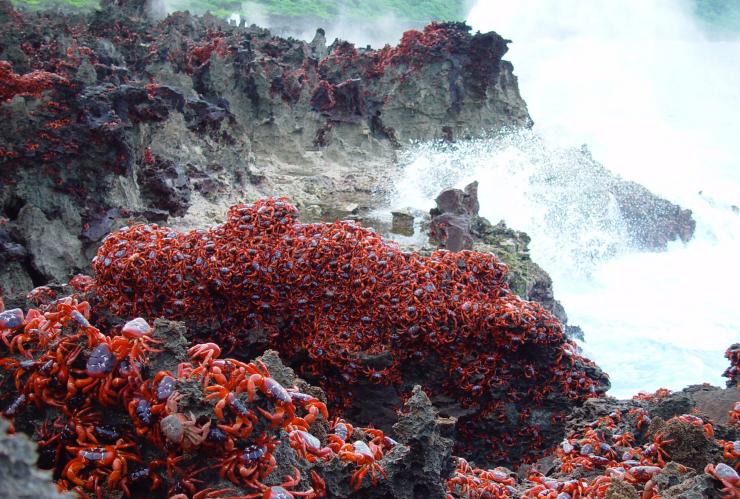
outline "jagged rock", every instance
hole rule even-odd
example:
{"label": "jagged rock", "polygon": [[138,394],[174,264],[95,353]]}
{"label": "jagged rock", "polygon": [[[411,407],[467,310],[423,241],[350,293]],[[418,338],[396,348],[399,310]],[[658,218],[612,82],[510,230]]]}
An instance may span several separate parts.
{"label": "jagged rock", "polygon": [[624,480],[618,479],[614,479],[607,490],[605,497],[607,499],[638,499],[639,495],[633,486]]}
{"label": "jagged rock", "polygon": [[703,428],[678,421],[671,421],[667,423],[656,416],[648,429],[648,435],[661,435],[667,443],[663,447],[673,461],[696,470],[703,470],[706,465],[714,461],[713,457],[716,452],[712,447],[711,441],[705,434]]}
{"label": "jagged rock", "polygon": [[0,263],[19,261],[24,260],[27,256],[27,252],[24,246],[13,240],[7,228],[0,224]]}
{"label": "jagged rock", "polygon": [[152,356],[151,369],[155,372],[162,370],[174,370],[179,363],[188,361],[187,350],[188,346],[187,329],[182,322],[173,321],[162,318],[159,318],[154,321],[153,326],[152,336],[156,339],[162,342],[160,347],[161,351]]}
{"label": "jagged rock", "polygon": [[[348,419],[363,424],[370,424],[387,431],[394,425],[397,417],[394,407],[401,406],[399,392],[412,390],[415,385],[422,384],[436,394],[430,400],[442,416],[454,419],[457,432],[475,429],[476,434],[485,435],[497,434],[506,435],[516,434],[519,424],[517,402],[506,399],[505,391],[500,393],[501,400],[506,400],[506,413],[508,417],[502,421],[492,415],[481,419],[476,417],[476,408],[462,406],[457,400],[445,395],[441,387],[446,375],[439,360],[430,355],[426,358],[421,358],[405,366],[403,374],[404,384],[400,390],[362,380],[351,387],[356,396],[355,402],[346,412]],[[563,434],[563,423],[552,420],[551,415],[557,413],[564,414],[573,411],[573,402],[564,397],[549,397],[543,406],[533,410],[533,423],[538,426],[541,438],[553,445],[561,439]],[[457,453],[479,464],[488,463],[489,446],[482,440],[477,444],[468,441],[464,451],[457,449]],[[586,366],[579,366],[584,368],[589,378],[596,382],[595,393],[603,393],[609,388],[608,376],[599,369]],[[519,457],[527,452],[526,444],[520,438],[519,441],[513,440],[507,448],[512,461],[516,461]],[[371,366],[377,370],[386,367],[381,357]],[[599,399],[589,399],[585,404],[598,403]]]}
{"label": "jagged rock", "polygon": [[142,170],[142,177],[140,183],[143,195],[150,199],[152,205],[159,206],[173,216],[181,216],[185,214],[190,205],[191,193],[192,188],[190,180],[186,173],[185,168],[169,160],[156,157],[151,165],[145,165]]}
{"label": "jagged rock", "polygon": [[326,39],[325,32],[322,28],[318,28],[314,36],[313,40],[308,44],[311,49],[311,55],[318,60],[325,58],[328,54],[328,50],[326,44]]}
{"label": "jagged rock", "polygon": [[70,234],[69,230],[60,219],[49,220],[40,209],[32,205],[26,205],[20,210],[16,224],[19,233],[33,261],[33,268],[48,282],[49,280],[66,281],[74,274],[86,268],[88,264],[82,255],[82,245],[79,239]]}
{"label": "jagged rock", "polygon": [[453,441],[443,436],[440,427],[454,425],[454,420],[440,420],[431,402],[419,385],[413,388],[411,397],[407,401],[399,420],[392,428],[403,446],[397,446],[383,459],[389,476],[389,486],[394,492],[395,497],[415,497],[444,498],[446,493],[443,483],[453,470],[454,462],[451,456]]}
{"label": "jagged rock", "polygon": [[[737,363],[737,360],[733,362],[731,359],[731,365],[727,368],[722,376],[728,378],[726,385],[729,388],[737,386],[740,381],[740,367]],[[734,357],[736,359],[740,357],[740,343],[735,343],[730,346],[725,355],[730,358]]]}
{"label": "jagged rock", "polygon": [[115,228],[117,220],[124,218],[129,214],[128,210],[115,208],[100,212],[96,212],[91,209],[89,213],[84,219],[83,229],[80,237],[84,242],[93,243],[100,241]]}
{"label": "jagged rock", "polygon": [[478,214],[479,204],[477,198],[477,182],[474,182],[465,187],[465,191],[458,189],[448,189],[439,194],[435,200],[437,207],[431,210],[431,221],[429,229],[429,235],[431,240],[438,243],[439,247],[452,251],[469,250],[473,248],[473,237],[471,233],[471,223]]}
{"label": "jagged rock", "polygon": [[25,266],[28,255],[26,248],[15,239],[11,233],[10,227],[6,219],[0,217],[0,298],[4,295],[13,295],[27,290],[33,287],[33,281],[31,277],[27,272]]}
{"label": "jagged rock", "polygon": [[693,475],[693,470],[687,470],[675,462],[669,462],[661,472],[654,477],[652,479],[657,491],[660,492],[678,485],[686,481],[688,477],[687,474]]}
{"label": "jagged rock", "polygon": [[691,413],[696,411],[721,425],[729,424],[729,414],[738,398],[737,388],[729,388],[725,389],[708,385],[693,385],[658,400],[651,406],[650,415],[660,417],[666,420],[678,415]]}
{"label": "jagged rock", "polygon": [[397,422],[393,425],[394,437],[400,442],[385,455],[380,463],[387,477],[371,487],[366,479],[364,487],[355,492],[350,490],[345,480],[336,479],[335,475],[341,473],[344,467],[336,463],[332,463],[324,470],[327,474],[327,489],[331,497],[389,498],[410,499],[419,497],[443,499],[446,495],[444,482],[455,466],[451,454],[454,442],[443,434],[450,433],[455,419],[439,418],[436,410],[423,390],[418,385],[413,388],[411,397],[407,400]]}
{"label": "jagged rock", "polygon": [[[567,315],[561,304],[554,298],[551,278],[542,268],[530,259],[528,246],[530,239],[526,233],[509,229],[503,221],[494,226],[486,219],[479,216],[478,181],[468,184],[464,189],[449,189],[442,192],[435,200],[437,207],[430,210],[431,220],[429,227],[430,242],[437,244],[442,248],[452,251],[460,251],[466,249],[494,253],[509,266],[508,284],[515,293],[529,300],[536,301],[554,314],[563,324],[567,326]],[[579,328],[571,326],[567,331],[571,337],[583,339],[583,333]]]}
{"label": "jagged rock", "polygon": [[669,488],[661,493],[661,497],[668,499],[719,499],[722,497],[714,486],[712,478],[706,474],[702,474],[691,478]]}
{"label": "jagged rock", "polygon": [[473,246],[473,239],[469,232],[469,228],[470,220],[468,216],[449,213],[445,213],[433,218],[430,232],[430,236],[440,241],[440,248],[455,252],[465,250],[472,250]]}
{"label": "jagged rock", "polygon": [[24,499],[54,499],[69,498],[71,495],[57,493],[50,472],[39,470],[36,465],[37,457],[35,444],[24,434],[8,434],[9,423],[0,416],[0,497]]}
{"label": "jagged rock", "polygon": [[[65,202],[94,222],[109,212],[123,207],[154,221],[185,228],[213,221],[211,216],[234,202],[270,195],[287,195],[300,206],[321,206],[321,213],[331,214],[349,202],[372,208],[380,204],[397,159],[397,150],[416,140],[459,140],[506,128],[528,127],[532,124],[510,63],[502,60],[509,42],[495,33],[472,33],[461,23],[433,24],[423,33],[408,32],[398,46],[375,51],[336,40],[327,48],[324,31],[318,30],[312,42],[279,38],[258,27],[235,26],[211,16],[196,17],[180,12],[160,21],[144,15],[149,2],[107,0],[106,7],[78,18],[15,12],[8,0],[0,0],[0,11],[6,20],[0,29],[0,59],[9,60],[15,72],[24,73],[36,67],[62,72],[69,84],[57,84],[39,99],[18,97],[0,106],[0,166],[14,182],[0,179],[0,216],[8,216],[3,200],[14,197],[38,207],[53,224]],[[687,214],[666,203],[651,204],[637,186],[617,196],[635,227],[655,225],[655,230],[638,239],[645,244],[660,244],[678,230],[684,238],[689,235]],[[141,159],[147,149],[166,162],[186,168],[194,189],[187,201],[179,172],[158,184],[170,194],[154,197],[146,183],[148,171]],[[45,249],[28,247],[29,254],[3,282],[23,287],[34,270],[34,259]],[[82,236],[81,252],[88,257],[94,251],[100,237],[68,225],[64,238]],[[449,230],[461,247],[469,247],[464,221],[452,217]],[[44,137],[44,141],[18,142],[17,137]],[[69,265],[58,272],[71,274],[75,270]],[[38,47],[26,54],[20,46]],[[80,29],[67,29],[80,19]],[[95,232],[108,224],[102,219]]]}
{"label": "jagged rock", "polygon": [[620,215],[619,231],[624,230],[631,246],[643,250],[661,251],[667,249],[667,243],[676,240],[687,242],[693,236],[695,225],[691,212],[655,195],[642,185],[624,179],[607,169],[600,163],[594,159],[586,146],[582,146],[579,151],[573,151],[566,168],[549,171],[541,181],[550,183],[549,177],[557,177],[556,182],[570,190],[587,193],[590,198],[601,198],[604,207],[613,202]]}
{"label": "jagged rock", "polygon": [[0,266],[0,287],[5,295],[14,295],[28,291],[34,287],[33,279],[27,272],[28,269],[20,262],[10,262]]}
{"label": "jagged rock", "polygon": [[[336,41],[328,48],[322,29],[311,43],[274,37],[265,29],[232,25],[213,17],[177,13],[160,22],[144,15],[149,2],[107,0],[106,8],[76,18],[15,12],[7,0],[0,0],[1,11],[8,20],[0,29],[0,59],[7,59],[20,75],[38,66],[60,71],[70,84],[57,84],[40,98],[18,98],[0,105],[0,168],[10,173],[0,180],[0,215],[11,219],[5,200],[35,205],[54,226],[64,204],[77,207],[79,228],[66,223],[62,240],[81,239],[66,263],[58,258],[53,276],[70,275],[80,266],[74,251],[90,256],[105,230],[125,221],[126,215],[114,212],[123,208],[148,220],[186,227],[213,221],[210,215],[235,202],[268,195],[287,195],[300,205],[321,205],[321,213],[332,213],[350,203],[373,208],[384,193],[380,189],[396,160],[396,149],[411,140],[427,140],[446,136],[465,137],[469,130],[495,130],[505,126],[528,126],[531,122],[517,88],[511,65],[501,61],[508,42],[496,34],[471,34],[464,24],[434,24],[421,44],[411,35],[398,47],[375,51]],[[49,278],[34,271],[54,257],[34,241],[26,248],[30,257],[18,260],[0,286],[28,287],[28,273],[40,284]],[[162,175],[142,159],[148,149],[165,169]],[[46,137],[28,145],[16,137]],[[24,42],[38,50],[27,54],[19,49]],[[80,18],[80,29],[67,29]]]}
{"label": "jagged rock", "polygon": [[622,182],[615,185],[614,189],[615,197],[621,213],[627,224],[628,231],[634,245],[639,248],[646,249],[664,249],[668,243],[677,239],[687,243],[693,235],[696,224],[692,217],[692,212],[668,201],[657,197],[648,191],[645,187],[633,182]]}

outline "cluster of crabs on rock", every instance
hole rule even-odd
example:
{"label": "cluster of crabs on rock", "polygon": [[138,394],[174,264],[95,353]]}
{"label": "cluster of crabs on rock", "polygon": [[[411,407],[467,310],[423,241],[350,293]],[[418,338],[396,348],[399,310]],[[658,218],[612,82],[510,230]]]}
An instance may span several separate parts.
{"label": "cluster of crabs on rock", "polygon": [[[296,221],[297,209],[282,199],[268,199],[232,207],[224,224],[185,233],[154,225],[138,225],[117,231],[105,238],[92,264],[97,278],[95,288],[100,305],[120,316],[166,317],[184,321],[211,332],[205,339],[243,354],[252,344],[258,326],[267,343],[304,376],[326,390],[331,406],[340,412],[354,405],[356,387],[362,383],[391,387],[401,401],[411,390],[409,369],[432,361],[439,377],[422,383],[430,396],[451,398],[466,415],[457,424],[459,453],[476,449],[489,461],[518,462],[528,456],[512,452],[514,439],[524,443],[530,457],[552,443],[541,434],[541,418],[556,423],[564,418],[568,404],[602,394],[609,384],[591,362],[579,356],[556,318],[536,303],[523,300],[510,291],[505,280],[508,268],[492,254],[438,251],[427,257],[404,252],[369,229],[350,222],[303,224]],[[514,423],[519,435],[511,435],[504,422]]]}
{"label": "cluster of crabs on rock", "polygon": [[[316,471],[310,473],[310,486],[301,488],[301,476],[297,466],[282,483],[270,485],[263,483],[278,467],[276,457],[282,436],[297,458],[310,463],[335,459],[354,465],[349,484],[358,489],[368,473],[373,483],[385,473],[376,461],[396,443],[377,428],[357,431],[368,438],[352,442],[353,427],[339,418],[332,419],[326,446],[310,432],[315,421],[329,422],[326,406],[317,398],[294,387],[286,387],[273,378],[262,361],[248,362],[220,358],[220,348],[214,343],[198,344],[187,349],[187,357],[173,352],[172,338],[186,341],[163,321],[158,321],[159,333],[143,318],[135,318],[105,334],[89,322],[90,305],[75,295],[56,300],[50,288],[37,288],[29,297],[41,305],[26,312],[15,308],[0,313],[0,331],[5,356],[0,361],[5,417],[29,425],[29,418],[35,418],[34,436],[40,448],[39,466],[52,469],[60,490],[72,490],[82,496],[120,489],[127,497],[155,493],[176,497],[319,497],[325,495],[325,483]],[[41,414],[21,416],[28,410],[42,410]],[[218,484],[218,488],[200,485],[206,482]],[[74,284],[85,286],[83,278]]]}
{"label": "cluster of crabs on rock", "polygon": [[[150,225],[133,226],[108,236],[95,259],[96,279],[79,275],[69,283],[74,292],[64,298],[48,287],[37,288],[26,297],[29,310],[0,308],[0,407],[4,416],[39,443],[39,467],[52,470],[58,487],[84,496],[114,494],[183,498],[248,497],[538,497],[563,499],[585,497],[681,497],[681,491],[700,490],[708,497],[740,497],[739,403],[735,405],[726,424],[714,424],[704,415],[671,412],[666,422],[653,409],[671,396],[666,389],[622,403],[603,398],[555,319],[540,307],[515,297],[504,283],[506,267],[490,254],[436,252],[430,258],[404,253],[368,230],[351,223],[301,224],[294,219],[295,209],[285,201],[271,199],[232,208],[227,222],[211,229],[183,233]],[[354,404],[353,390],[362,381],[380,389],[391,387],[402,393],[405,407],[394,428],[398,442],[376,427],[355,428],[340,416]],[[546,448],[536,428],[550,397],[560,394],[583,407],[573,412],[559,444]],[[512,464],[504,450],[515,440],[526,442],[532,457],[514,473],[503,467],[477,468],[466,451],[474,438],[490,449],[491,466]],[[438,386],[428,383],[405,392],[404,365],[423,364],[429,357],[444,368],[447,377]],[[476,428],[502,407],[515,407],[524,434],[505,435]],[[253,362],[255,344],[247,341],[256,331],[291,364],[320,385],[328,394],[293,376],[272,351]],[[441,397],[453,398],[469,411],[466,419],[436,415],[431,403]],[[736,370],[738,349],[731,347],[727,355]],[[458,456],[450,456],[454,440]]]}

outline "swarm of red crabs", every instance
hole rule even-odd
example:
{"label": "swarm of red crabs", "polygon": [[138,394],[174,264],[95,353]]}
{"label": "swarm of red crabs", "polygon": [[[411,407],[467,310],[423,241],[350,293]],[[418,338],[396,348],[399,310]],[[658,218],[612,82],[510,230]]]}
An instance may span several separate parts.
{"label": "swarm of red crabs", "polygon": [[[105,334],[89,322],[90,306],[75,295],[57,300],[50,288],[37,288],[28,297],[42,305],[25,313],[18,308],[0,312],[0,379],[2,415],[12,421],[31,411],[40,424],[32,430],[40,451],[39,466],[53,470],[58,487],[83,497],[119,491],[128,497],[148,495],[184,498],[232,497],[253,498],[325,497],[326,493],[321,467],[335,459],[349,464],[348,480],[351,489],[371,488],[387,477],[382,464],[384,455],[398,443],[379,430],[366,427],[359,433],[346,421],[333,417],[321,439],[314,431],[317,423],[330,421],[327,408],[317,397],[276,381],[262,362],[247,362],[221,357],[221,349],[214,343],[193,344],[173,370],[156,370],[165,342],[143,318],[133,318]],[[449,498],[518,497],[563,499],[585,497],[605,497],[615,481],[630,483],[644,498],[659,498],[666,474],[689,478],[695,475],[687,466],[671,461],[678,457],[676,430],[695,432],[718,456],[704,468],[720,497],[740,498],[740,442],[715,438],[713,425],[703,417],[682,414],[658,426],[639,405],[668,395],[663,389],[652,396],[635,396],[635,407],[600,417],[569,435],[555,450],[558,467],[546,477],[535,465],[522,480],[506,468],[479,469],[458,457],[454,473],[445,480]],[[310,472],[304,478],[296,467],[290,475],[277,476],[279,446],[287,444]],[[739,414],[735,408],[729,418],[736,426]],[[84,279],[74,284],[85,287]]]}
{"label": "swarm of red crabs", "polygon": [[[150,361],[160,353],[161,341],[152,335],[152,327],[143,318],[136,318],[105,334],[89,322],[90,306],[71,295],[26,313],[17,308],[0,313],[0,339],[4,355],[0,360],[0,382],[3,392],[2,415],[12,421],[26,410],[40,411],[42,423],[34,432],[40,448],[40,467],[52,469],[60,490],[71,490],[82,496],[120,489],[127,497],[154,493],[171,497],[322,497],[325,493],[323,480],[315,470],[304,480],[297,469],[276,486],[273,473],[276,469],[275,451],[283,439],[300,458],[310,463],[339,459],[355,467],[349,479],[355,490],[366,480],[373,484],[385,474],[378,461],[395,443],[379,430],[365,429],[366,439],[353,441],[353,427],[340,419],[331,420],[331,433],[323,444],[310,432],[315,421],[329,421],[326,406],[320,400],[293,387],[285,387],[271,377],[264,364],[220,358],[221,349],[215,343],[197,344],[188,349],[189,360],[180,362],[174,371],[153,371]],[[48,288],[38,288],[29,297],[48,302],[54,295]],[[197,416],[183,408],[185,404],[198,410]],[[263,483],[272,475],[270,485]]]}
{"label": "swarm of red crabs", "polygon": [[[438,251],[427,257],[404,252],[372,231],[354,223],[298,224],[294,207],[283,200],[269,199],[232,207],[225,224],[185,233],[154,225],[136,225],[107,236],[92,264],[97,278],[95,289],[101,305],[117,315],[181,319],[214,332],[210,339],[238,352],[249,342],[249,331],[258,326],[268,332],[269,344],[288,360],[307,358],[299,367],[304,377],[317,380],[327,392],[332,409],[340,411],[352,404],[352,386],[360,380],[400,387],[403,367],[433,358],[446,374],[439,387],[424,386],[429,393],[442,392],[473,412],[467,427],[458,427],[466,439],[487,442],[492,457],[506,457],[510,434],[477,435],[474,431],[475,419],[493,416],[505,421],[511,404],[527,402],[531,410],[552,398],[579,400],[598,395],[603,386],[597,387],[585,368],[594,364],[578,356],[556,318],[536,303],[524,301],[512,293],[505,282],[507,267],[492,254]],[[520,411],[518,425],[533,452],[544,446],[530,411]],[[381,355],[387,360],[381,369],[369,362]]]}
{"label": "swarm of red crabs", "polygon": [[[504,282],[506,267],[490,254],[436,252],[430,258],[404,253],[369,231],[351,223],[301,224],[294,221],[295,209],[284,201],[272,199],[233,208],[226,223],[213,229],[183,233],[150,225],[134,226],[108,236],[94,262],[98,280],[79,276],[69,283],[81,293],[58,299],[49,287],[36,288],[26,299],[38,308],[0,311],[0,404],[3,416],[19,424],[16,429],[33,433],[40,446],[40,467],[53,470],[59,487],[82,496],[117,490],[128,496],[153,495],[175,497],[320,497],[326,495],[324,465],[335,460],[346,463],[349,490],[372,488],[387,478],[383,456],[397,444],[380,430],[368,428],[358,432],[336,415],[352,401],[352,384],[360,378],[394,387],[401,377],[402,364],[433,355],[447,371],[446,393],[482,415],[496,411],[506,398],[523,399],[525,416],[536,410],[542,399],[555,391],[577,400],[596,394],[579,358],[552,315],[510,293]],[[671,428],[680,425],[701,436],[715,452],[704,468],[723,497],[740,497],[737,473],[740,443],[733,438],[715,438],[713,424],[697,415],[682,415],[656,428],[643,406],[669,394],[663,390],[636,397],[632,409],[610,413],[573,432],[554,450],[559,468],[547,476],[533,466],[523,483],[504,468],[480,469],[461,458],[446,484],[450,497],[604,497],[615,481],[629,483],[646,498],[658,497],[662,473],[691,473],[680,460]],[[330,420],[326,405],[313,394],[277,381],[263,363],[222,357],[221,344],[237,351],[252,327],[259,325],[269,333],[270,343],[290,358],[302,351],[311,361],[302,368],[322,381],[335,417]],[[154,317],[182,318],[214,334],[212,340],[194,344],[178,359],[165,362],[167,337],[153,331]],[[547,345],[557,353],[534,366],[516,355]],[[392,362],[382,370],[372,369],[362,361],[373,354],[390,352]],[[99,300],[97,316],[111,324],[102,331],[91,323],[91,308],[82,296]],[[536,426],[523,417],[521,425],[536,449]],[[287,473],[281,446],[291,448],[296,460]],[[509,441],[493,433],[487,437],[494,448]],[[517,378],[529,381],[527,392],[518,392]],[[42,422],[29,429],[28,410]],[[730,413],[730,424],[738,425],[737,407]],[[458,428],[457,439],[470,437],[465,428]]]}
{"label": "swarm of red crabs", "polygon": [[705,435],[707,441],[716,443],[720,449],[722,462],[707,464],[703,470],[710,478],[713,487],[704,493],[714,494],[717,489],[719,494],[704,497],[740,498],[740,479],[737,472],[740,467],[740,441],[714,440],[714,426],[697,415],[681,415],[668,420],[659,431],[646,432],[649,420],[644,409],[633,408],[625,412],[617,411],[599,418],[569,435],[556,449],[557,467],[547,477],[535,467],[530,469],[521,486],[517,475],[504,468],[485,470],[473,467],[464,459],[458,457],[458,465],[453,475],[446,483],[452,497],[488,497],[501,498],[512,497],[562,499],[577,498],[605,498],[613,488],[613,482],[628,483],[642,499],[656,499],[671,486],[692,479],[698,471],[676,462],[671,462],[671,449],[680,447],[678,442],[667,435],[681,428],[690,428]]}

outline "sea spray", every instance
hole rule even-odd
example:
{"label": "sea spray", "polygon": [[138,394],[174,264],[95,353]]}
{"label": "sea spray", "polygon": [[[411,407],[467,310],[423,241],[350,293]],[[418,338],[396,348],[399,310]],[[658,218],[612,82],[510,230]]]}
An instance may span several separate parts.
{"label": "sea spray", "polygon": [[[495,223],[501,219],[532,236],[531,254],[554,278],[556,297],[563,302],[572,323],[585,328],[584,350],[611,375],[614,396],[630,396],[636,392],[666,386],[673,389],[705,381],[722,385],[723,349],[740,339],[740,313],[736,283],[740,281],[740,213],[740,146],[732,135],[740,128],[740,40],[713,40],[692,18],[689,4],[675,1],[643,2],[614,2],[597,8],[592,2],[478,2],[468,20],[478,30],[495,30],[514,41],[509,52],[535,124],[534,130],[508,131],[480,140],[452,145],[420,144],[407,155],[391,206],[429,208],[440,189],[480,181],[481,214]],[[600,164],[628,180],[638,181],[657,194],[692,210],[697,225],[694,237],[688,244],[673,241],[665,252],[643,252],[630,243],[624,221],[607,188],[590,176]]]}

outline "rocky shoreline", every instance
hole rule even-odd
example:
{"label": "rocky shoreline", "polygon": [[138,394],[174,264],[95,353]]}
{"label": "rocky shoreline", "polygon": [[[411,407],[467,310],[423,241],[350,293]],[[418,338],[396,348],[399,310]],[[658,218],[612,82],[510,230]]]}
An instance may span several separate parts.
{"label": "rocky shoreline", "polygon": [[[0,102],[0,165],[4,174],[0,183],[0,284],[8,295],[54,281],[63,282],[79,271],[89,272],[89,262],[105,234],[132,221],[150,221],[185,228],[215,223],[228,206],[246,199],[286,195],[299,207],[305,220],[331,220],[350,216],[358,218],[385,203],[385,193],[396,170],[399,150],[416,140],[454,141],[532,124],[510,63],[502,59],[508,41],[494,33],[472,34],[461,24],[432,25],[421,32],[410,32],[396,48],[360,49],[339,40],[328,46],[320,29],[311,43],[274,37],[266,29],[230,25],[215,18],[178,13],[158,22],[144,16],[142,4],[125,2],[125,11],[112,4],[93,14],[18,13],[5,0],[0,5],[0,60],[5,61],[1,79],[10,91]],[[659,249],[671,240],[691,238],[694,223],[689,212],[621,180],[594,163],[594,175],[606,178],[638,246]]]}
{"label": "rocky shoreline", "polygon": [[[400,248],[362,227],[371,211],[383,206],[402,151],[415,141],[457,141],[532,124],[510,63],[503,59],[508,41],[495,33],[473,33],[461,23],[434,24],[406,33],[397,47],[359,49],[339,39],[328,45],[321,29],[311,43],[273,36],[268,30],[178,12],[158,21],[147,17],[143,2],[104,2],[103,10],[88,14],[22,13],[0,0],[0,406],[12,429],[0,425],[0,496],[57,497],[53,490],[24,489],[36,461],[63,490],[107,496],[218,497],[303,491],[307,497],[702,497],[738,497],[738,389],[697,386],[672,394],[662,391],[623,402],[604,396],[609,377],[579,354],[571,339],[580,334],[553,295],[550,276],[528,257],[529,236],[501,223],[494,225],[478,215],[477,184],[441,193],[429,219],[429,245]],[[608,172],[583,150],[580,157],[609,189],[637,247],[659,251],[671,240],[690,240],[695,226],[690,212]],[[735,382],[740,359],[733,345],[726,377]],[[271,196],[288,196],[297,209]],[[38,459],[25,435],[39,444]]]}
{"label": "rocky shoreline", "polygon": [[[740,481],[733,469],[740,461],[736,373],[740,364],[740,351],[735,344],[729,351],[728,389],[699,385],[674,393],[663,390],[621,401],[607,396],[572,402],[557,444],[542,456],[513,467],[478,468],[472,460],[460,458],[458,418],[439,411],[421,385],[410,390],[388,428],[350,426],[351,420],[335,418],[333,408],[324,414],[325,391],[302,380],[270,349],[253,362],[225,358],[214,343],[197,343],[197,337],[210,334],[161,318],[150,325],[142,319],[122,323],[102,308],[91,318],[84,298],[97,302],[94,281],[78,277],[71,288],[38,290],[28,297],[26,318],[17,308],[0,313],[0,330],[11,345],[3,354],[0,380],[3,415],[11,421],[14,433],[5,435],[7,423],[0,420],[0,493],[7,497],[58,497],[44,472],[35,470],[36,455],[26,435],[38,442],[38,466],[51,470],[58,487],[83,495],[98,491],[105,497],[235,497],[260,488],[276,494],[283,488],[310,497],[521,497],[692,498],[733,498],[740,492]],[[233,378],[243,367],[253,374],[255,398],[247,388],[233,388],[241,403],[224,396],[219,377]],[[72,369],[65,374],[53,360],[68,355]],[[31,354],[36,368],[19,355],[19,347]],[[56,344],[56,352],[43,349],[44,340]],[[371,391],[359,395],[365,403],[385,403],[367,398]],[[122,461],[103,461],[103,451]],[[71,298],[57,298],[57,291],[74,293]],[[68,382],[54,382],[48,378],[68,377]],[[268,373],[271,385],[261,385]],[[39,329],[25,328],[31,320]]]}

